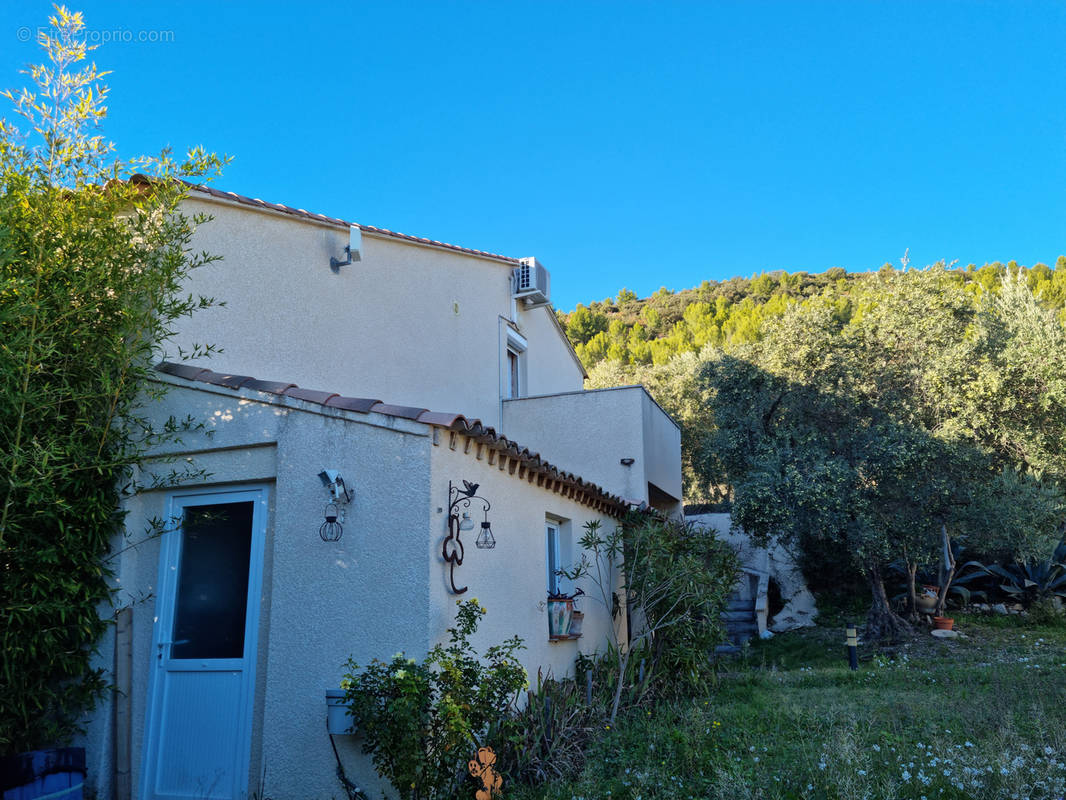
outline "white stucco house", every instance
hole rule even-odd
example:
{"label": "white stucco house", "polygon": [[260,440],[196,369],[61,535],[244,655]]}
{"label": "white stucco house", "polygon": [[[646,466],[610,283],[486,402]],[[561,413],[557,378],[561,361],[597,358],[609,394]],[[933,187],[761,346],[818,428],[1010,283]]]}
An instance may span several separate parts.
{"label": "white stucco house", "polygon": [[[156,370],[169,392],[146,410],[157,422],[188,417],[199,426],[142,463],[144,491],[127,503],[127,540],[115,543],[117,625],[101,646],[100,664],[113,673],[117,690],[90,720],[85,738],[91,783],[101,798],[343,798],[336,772],[338,758],[352,779],[374,790],[373,771],[354,736],[327,734],[325,690],[339,685],[344,660],[386,659],[399,650],[421,658],[453,622],[456,600],[475,596],[489,610],[476,641],[482,647],[516,634],[525,639],[525,668],[570,673],[578,653],[599,651],[625,622],[587,598],[581,636],[550,635],[546,598],[559,581],[552,568],[577,561],[582,526],[594,519],[609,527],[629,506],[645,504],[675,516],[681,513],[680,431],[641,386],[584,392],[584,370],[554,316],[546,271],[538,264],[397,233],[201,187],[187,200],[187,212],[211,214],[192,245],[224,259],[195,273],[188,290],[226,302],[194,317],[173,339],[174,354],[207,341],[222,351],[192,364],[172,356]],[[174,487],[165,477],[183,467],[198,475]],[[495,547],[478,548],[486,522]],[[162,535],[144,535],[153,519],[165,526]]]}

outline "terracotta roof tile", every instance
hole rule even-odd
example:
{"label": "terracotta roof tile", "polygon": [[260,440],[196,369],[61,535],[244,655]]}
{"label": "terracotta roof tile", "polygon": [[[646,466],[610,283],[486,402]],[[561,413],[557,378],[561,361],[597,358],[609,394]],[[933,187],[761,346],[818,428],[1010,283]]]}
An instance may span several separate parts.
{"label": "terracotta roof tile", "polygon": [[483,425],[479,419],[469,419],[460,414],[435,412],[419,408],[386,404],[377,400],[347,397],[334,393],[300,388],[292,383],[261,380],[249,377],[220,373],[190,365],[162,362],[156,366],[157,371],[187,380],[201,382],[232,389],[252,390],[322,405],[326,407],[361,413],[376,413],[411,420],[474,438],[509,457],[524,463],[529,470],[546,475],[552,481],[559,481],[580,491],[583,502],[617,514],[629,507],[627,501],[573,474],[564,471],[542,459],[540,455],[497,433],[493,428]]}
{"label": "terracotta roof tile", "polygon": [[253,379],[243,384],[243,388],[253,389],[264,392],[280,395],[285,393],[288,389],[296,387],[296,384],[284,382],[270,381]]}
{"label": "terracotta roof tile", "polygon": [[201,374],[210,371],[206,369],[192,365],[163,362],[155,368],[159,371],[189,380],[194,380]]}
{"label": "terracotta roof tile", "polygon": [[393,405],[383,403],[379,403],[370,409],[374,412],[412,420],[417,420],[423,414],[427,412],[428,409]]}
{"label": "terracotta roof tile", "polygon": [[356,398],[337,395],[327,400],[325,406],[354,411],[362,413],[368,413],[375,406],[381,404],[381,401],[376,399]]}
{"label": "terracotta roof tile", "polygon": [[245,383],[254,379],[250,376],[234,375],[214,372],[206,369],[204,372],[197,376],[197,380],[236,389],[241,387]]}
{"label": "terracotta roof tile", "polygon": [[338,393],[300,388],[295,385],[284,392],[285,396],[306,401],[324,405],[331,399],[339,396]]}
{"label": "terracotta roof tile", "polygon": [[461,414],[446,413],[429,411],[424,411],[416,420],[420,422],[441,427],[451,428],[459,420],[466,420]]}

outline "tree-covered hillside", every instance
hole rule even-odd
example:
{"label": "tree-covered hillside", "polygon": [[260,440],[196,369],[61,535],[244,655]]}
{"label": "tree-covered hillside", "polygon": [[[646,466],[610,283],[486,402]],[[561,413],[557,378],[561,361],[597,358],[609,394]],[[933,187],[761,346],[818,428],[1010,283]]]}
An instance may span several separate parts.
{"label": "tree-covered hillside", "polygon": [[[615,297],[580,305],[571,313],[556,312],[587,369],[591,369],[604,360],[624,365],[665,365],[678,353],[697,352],[707,344],[724,349],[758,339],[762,326],[768,319],[782,316],[789,305],[816,297],[834,301],[843,320],[850,316],[852,291],[872,279],[876,273],[849,273],[838,266],[820,274],[776,272],[766,273],[750,278],[733,278],[722,282],[704,281],[700,286],[675,293],[663,288],[644,300],[625,288]],[[1066,307],[1066,256],[1059,256],[1054,270],[1043,263],[1023,268],[1012,261],[1005,264],[998,262],[955,270],[961,287],[976,294],[996,288],[1007,271],[1022,269],[1032,292],[1046,303],[1060,310]],[[881,270],[894,269],[886,264]]]}
{"label": "tree-covered hillside", "polygon": [[[777,272],[719,282],[706,281],[699,287],[675,293],[663,288],[645,300],[624,289],[615,298],[578,306],[573,312],[558,315],[589,372],[589,388],[642,382],[659,402],[681,425],[686,502],[720,500],[720,489],[701,476],[698,462],[707,436],[715,427],[708,387],[699,379],[704,364],[724,354],[739,354],[792,314],[813,310],[827,311],[840,333],[860,324],[864,313],[896,291],[900,271],[887,264],[877,273],[848,273],[838,267],[819,274]],[[1060,322],[1066,322],[1066,257],[1060,256],[1054,269],[1040,263],[1028,268],[1012,262],[960,268],[935,267],[946,302],[978,314],[999,293],[1007,276],[1019,274],[1039,305],[1054,310]],[[915,320],[943,311],[937,308],[913,308]]]}

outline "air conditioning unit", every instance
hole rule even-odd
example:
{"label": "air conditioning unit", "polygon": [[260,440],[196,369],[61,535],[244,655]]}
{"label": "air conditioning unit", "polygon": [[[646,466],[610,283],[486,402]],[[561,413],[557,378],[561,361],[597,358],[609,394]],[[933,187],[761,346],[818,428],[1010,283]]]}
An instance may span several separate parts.
{"label": "air conditioning unit", "polygon": [[522,299],[527,308],[549,305],[550,301],[550,274],[534,257],[519,258],[520,265],[513,270],[513,296],[517,299]]}

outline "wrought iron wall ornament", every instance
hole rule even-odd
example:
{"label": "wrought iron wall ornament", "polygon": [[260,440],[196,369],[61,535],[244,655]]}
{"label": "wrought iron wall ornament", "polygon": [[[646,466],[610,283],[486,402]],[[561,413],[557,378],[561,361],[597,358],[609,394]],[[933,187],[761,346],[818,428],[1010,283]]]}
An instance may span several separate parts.
{"label": "wrought iron wall ornament", "polygon": [[454,568],[462,565],[465,552],[460,536],[462,531],[474,529],[474,523],[466,509],[470,509],[474,500],[481,502],[485,518],[481,525],[482,529],[475,542],[476,546],[482,549],[490,549],[496,545],[488,519],[488,512],[491,506],[488,500],[476,494],[479,486],[464,480],[462,488],[449,482],[448,535],[442,544],[442,556],[450,566],[449,580],[453,594],[464,594],[469,587],[457,587],[454,581]]}

